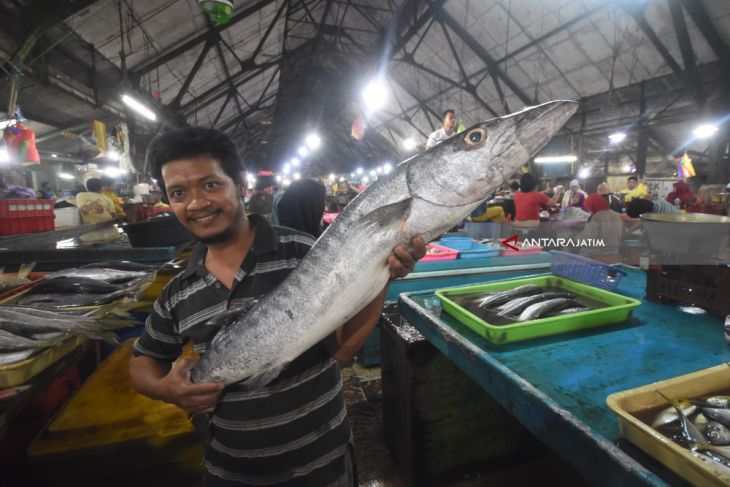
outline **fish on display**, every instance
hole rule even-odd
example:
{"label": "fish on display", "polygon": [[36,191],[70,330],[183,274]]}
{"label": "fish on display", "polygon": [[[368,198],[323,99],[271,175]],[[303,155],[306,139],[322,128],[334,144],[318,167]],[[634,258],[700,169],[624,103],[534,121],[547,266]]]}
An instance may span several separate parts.
{"label": "fish on display", "polygon": [[709,407],[720,408],[730,408],[730,396],[713,396],[705,399],[704,401]]}
{"label": "fish on display", "polygon": [[67,293],[27,293],[18,300],[19,304],[27,306],[31,306],[54,309],[59,309],[107,304],[124,297],[137,298],[152,280],[152,274],[147,274],[146,276],[130,281],[124,285],[118,286],[116,291],[98,294],[77,294],[72,291]]}
{"label": "fish on display", "polygon": [[722,408],[717,408],[703,407],[702,410],[703,414],[709,418],[722,424],[730,427],[730,409]]}
{"label": "fish on display", "polygon": [[141,278],[151,273],[147,270],[121,270],[105,268],[74,268],[54,272],[46,275],[46,279],[53,279],[59,277],[80,277],[104,281],[110,283],[123,283],[131,280]]}
{"label": "fish on display", "polygon": [[29,290],[25,295],[48,294],[102,294],[111,293],[119,290],[122,286],[100,280],[81,277],[63,276],[49,279],[43,279]]}
{"label": "fish on display", "polygon": [[32,270],[36,263],[36,262],[26,264],[22,264],[16,274],[4,274],[4,267],[0,267],[0,292],[5,292],[31,282],[28,276]]}
{"label": "fish on display", "polygon": [[540,294],[522,297],[509,301],[498,308],[498,315],[507,316],[520,313],[529,306],[535,303],[558,298],[571,298],[576,297],[570,293],[564,292],[548,292]]}
{"label": "fish on display", "polygon": [[481,307],[489,308],[505,304],[506,303],[519,297],[534,295],[541,292],[543,290],[539,286],[531,285],[525,285],[512,289],[498,292],[490,294],[478,302],[478,306]]}
{"label": "fish on display", "polygon": [[37,349],[25,349],[27,350],[22,350],[7,352],[0,352],[0,366],[3,366],[15,363],[26,359],[30,357],[34,354],[40,351]]}
{"label": "fish on display", "polygon": [[[561,315],[566,315],[580,312],[589,311],[591,308],[583,306],[577,306],[579,307],[575,307],[563,309],[557,312],[556,315],[560,316]],[[551,316],[554,313],[550,313]]]}
{"label": "fish on display", "polygon": [[68,335],[78,335],[106,341],[113,344],[118,344],[116,336],[105,329],[103,325],[99,323],[93,318],[80,316],[71,316],[51,311],[19,306],[0,306],[0,329],[8,331],[16,335],[38,339],[47,335],[62,332]]}
{"label": "fish on display", "polygon": [[694,404],[686,400],[678,400],[677,406],[671,405],[660,412],[654,420],[651,425],[655,429],[674,422],[680,418],[676,408],[678,406],[687,417],[693,414],[697,411],[697,406]]}
{"label": "fish on display", "polygon": [[15,351],[38,348],[46,348],[58,344],[62,339],[57,338],[51,339],[40,339],[30,338],[15,334],[9,331],[0,328],[0,352],[6,352]]}
{"label": "fish on display", "polygon": [[571,299],[561,298],[556,298],[532,304],[523,310],[517,319],[519,321],[529,321],[537,319],[545,315],[550,312],[571,307],[578,307],[579,303]]}
{"label": "fish on display", "polygon": [[[573,115],[578,107],[575,102],[560,101],[548,103],[507,116],[481,123],[397,165],[391,174],[378,180],[352,200],[322,235],[300,263],[281,284],[232,324],[218,332],[207,351],[192,371],[193,382],[221,382],[229,384],[247,379],[242,384],[248,388],[265,385],[276,377],[284,366],[348,321],[383,290],[390,277],[387,259],[395,245],[408,243],[413,236],[419,234],[428,242],[440,235],[464,218],[543,147]],[[338,300],[327,300],[322,294],[329,289],[338,289]]]}
{"label": "fish on display", "polygon": [[726,426],[716,421],[709,421],[704,429],[705,436],[710,443],[714,445],[730,445],[730,429]]}
{"label": "fish on display", "polygon": [[79,269],[111,269],[121,271],[141,271],[148,273],[155,270],[160,266],[149,264],[144,264],[128,261],[108,261],[106,262],[90,263],[79,267]]}

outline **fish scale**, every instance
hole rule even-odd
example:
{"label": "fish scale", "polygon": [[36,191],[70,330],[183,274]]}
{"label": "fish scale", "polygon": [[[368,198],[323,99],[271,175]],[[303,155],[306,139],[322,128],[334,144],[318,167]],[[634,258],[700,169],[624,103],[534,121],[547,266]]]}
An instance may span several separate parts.
{"label": "fish scale", "polygon": [[[388,257],[397,244],[407,244],[413,236],[420,235],[427,241],[431,241],[464,218],[543,147],[577,110],[577,103],[568,101],[556,101],[478,124],[450,139],[397,165],[391,174],[379,179],[350,202],[317,241],[300,263],[277,288],[215,336],[206,352],[192,371],[193,382],[241,382],[242,386],[252,388],[263,386],[275,378],[284,366],[347,322],[382,291],[389,279]],[[332,289],[337,290],[335,300],[326,296]],[[213,319],[207,326],[218,326]]]}

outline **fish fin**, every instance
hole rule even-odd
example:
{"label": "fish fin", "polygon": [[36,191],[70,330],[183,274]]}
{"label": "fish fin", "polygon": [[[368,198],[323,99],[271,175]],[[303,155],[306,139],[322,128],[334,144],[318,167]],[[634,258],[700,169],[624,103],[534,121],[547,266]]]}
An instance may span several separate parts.
{"label": "fish fin", "polygon": [[36,262],[34,260],[33,262],[27,263],[20,265],[19,269],[17,274],[19,278],[27,278],[27,277],[35,266]]}
{"label": "fish fin", "polygon": [[360,218],[354,224],[355,229],[365,230],[363,231],[372,230],[374,227],[379,229],[393,225],[397,223],[397,229],[405,234],[405,222],[409,216],[412,202],[412,198],[408,198],[380,207],[374,210]]}
{"label": "fish fin", "polygon": [[251,390],[261,388],[265,386],[278,377],[279,375],[286,365],[286,364],[270,369],[260,374],[248,378],[238,383],[246,389]]}

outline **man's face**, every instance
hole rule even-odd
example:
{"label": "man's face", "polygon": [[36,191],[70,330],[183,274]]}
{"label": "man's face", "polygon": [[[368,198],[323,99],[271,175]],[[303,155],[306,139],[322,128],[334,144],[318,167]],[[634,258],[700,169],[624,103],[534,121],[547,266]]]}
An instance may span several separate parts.
{"label": "man's face", "polygon": [[235,183],[223,170],[218,161],[209,156],[205,155],[192,158],[181,159],[168,162],[161,169],[171,207],[179,220],[196,238],[207,244],[224,242],[234,237],[242,227],[243,209],[240,199],[240,192]]}
{"label": "man's face", "polygon": [[633,190],[637,185],[637,181],[632,179],[628,179],[627,181],[627,185],[628,189]]}
{"label": "man's face", "polygon": [[450,133],[453,129],[455,121],[455,117],[454,113],[448,112],[444,118],[443,122],[443,126],[445,131]]}

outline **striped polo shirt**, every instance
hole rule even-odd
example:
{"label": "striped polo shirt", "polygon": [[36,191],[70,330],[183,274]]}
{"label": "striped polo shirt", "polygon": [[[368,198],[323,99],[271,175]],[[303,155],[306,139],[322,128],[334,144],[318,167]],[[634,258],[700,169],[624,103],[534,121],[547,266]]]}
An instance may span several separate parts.
{"label": "striped polo shirt", "polygon": [[[321,343],[312,347],[288,365],[276,380],[261,389],[246,390],[236,384],[225,387],[211,419],[211,438],[206,448],[206,485],[239,485],[326,486],[336,481],[343,473],[351,434],[345,406],[339,367]],[[155,303],[142,335],[134,344],[135,355],[145,355],[164,361],[173,361],[180,355],[182,346],[191,339],[197,353],[204,354],[220,327],[205,324],[212,318],[234,307],[247,308],[276,287],[295,268],[314,242],[310,235],[283,227],[273,227],[262,217],[252,214],[248,220],[257,228],[254,241],[240,268],[230,291],[204,268],[204,259],[207,248],[199,243],[184,270],[169,282]]]}

